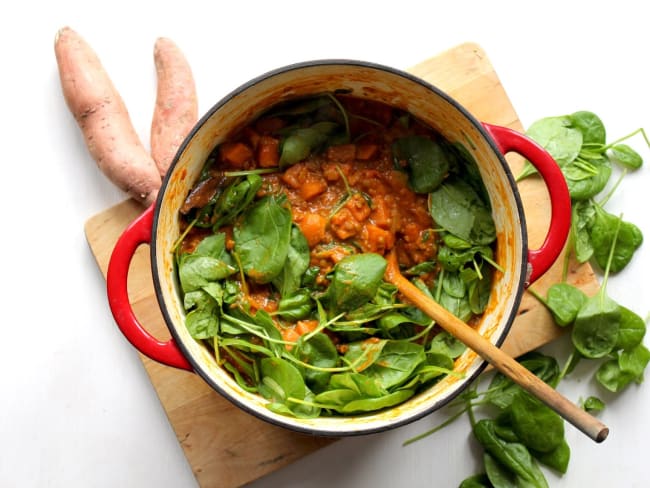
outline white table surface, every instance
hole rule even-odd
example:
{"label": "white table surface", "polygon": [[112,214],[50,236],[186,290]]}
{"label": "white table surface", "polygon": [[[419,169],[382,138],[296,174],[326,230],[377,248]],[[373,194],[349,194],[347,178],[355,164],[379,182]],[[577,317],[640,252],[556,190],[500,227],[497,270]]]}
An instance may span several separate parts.
{"label": "white table surface", "polygon": [[[104,283],[85,239],[82,227],[87,219],[126,198],[98,171],[62,98],[53,49],[54,33],[67,24],[83,35],[97,51],[126,102],[138,133],[148,146],[150,119],[155,98],[155,74],[151,52],[157,36],[169,36],[184,50],[195,72],[201,114],[234,87],[269,69],[297,61],[338,57],[363,59],[405,68],[465,41],[475,41],[485,49],[525,126],[540,117],[586,109],[601,115],[611,140],[643,126],[650,130],[649,30],[643,2],[622,1],[450,2],[363,2],[245,2],[94,2],[61,0],[53,2],[20,2],[4,7],[0,19],[0,47],[3,63],[0,85],[0,123],[2,127],[2,236],[3,315],[0,355],[0,487],[193,487],[197,483],[137,355],[115,326],[107,305]],[[480,457],[466,420],[407,448],[402,442],[447,418],[440,413],[386,434],[343,440],[259,481],[252,486],[330,487],[335,486],[454,486],[478,469]],[[572,400],[594,393],[608,400],[601,418],[612,428],[607,442],[597,445],[567,424],[566,435],[573,452],[568,472],[563,478],[545,469],[551,487],[648,487],[647,439],[650,432],[650,384],[635,385],[613,398],[595,385],[588,365],[559,387]],[[639,137],[629,142],[648,160],[640,171],[627,177],[606,208],[637,224],[650,240],[650,151]],[[610,295],[645,318],[650,311],[650,286],[645,278],[650,268],[650,243],[645,243],[627,270],[609,280]],[[564,360],[569,350],[562,342],[548,348]]]}

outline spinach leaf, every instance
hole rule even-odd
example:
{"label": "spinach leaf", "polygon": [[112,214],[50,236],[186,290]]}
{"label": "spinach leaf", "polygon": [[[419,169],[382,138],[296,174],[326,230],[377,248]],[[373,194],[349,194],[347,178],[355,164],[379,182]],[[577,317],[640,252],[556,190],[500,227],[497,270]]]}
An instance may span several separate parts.
{"label": "spinach leaf", "polygon": [[273,284],[280,293],[283,298],[294,293],[300,288],[303,276],[309,267],[310,261],[310,252],[308,243],[306,238],[298,226],[293,224],[291,228],[290,240],[285,263],[281,271],[272,281]]}
{"label": "spinach leaf", "polygon": [[[576,159],[581,149],[583,142],[583,137],[582,132],[578,129],[573,127],[570,118],[566,116],[555,116],[540,119],[531,124],[526,133],[527,136],[534,140],[544,148],[553,157],[560,167],[567,165]],[[533,165],[527,161],[521,174],[517,178],[517,182],[537,172]]]}
{"label": "spinach leaf", "polygon": [[485,473],[481,473],[469,477],[464,480],[460,483],[459,488],[493,488],[493,486]]}
{"label": "spinach leaf", "polygon": [[596,377],[600,384],[612,392],[619,392],[634,381],[641,382],[643,378],[643,373],[650,359],[650,352],[642,343],[631,350],[621,352],[616,359],[612,359],[602,364],[596,373]]}
{"label": "spinach leaf", "polygon": [[376,294],[382,282],[387,264],[386,260],[380,255],[372,253],[363,253],[347,256],[340,260],[335,266],[330,284],[323,297],[333,311],[349,311],[359,307],[371,300]]}
{"label": "spinach leaf", "polygon": [[353,366],[355,371],[360,373],[373,365],[379,358],[383,349],[387,343],[387,340],[376,339],[372,339],[353,342],[348,344],[347,350],[343,357],[345,362]]}
{"label": "spinach leaf", "polygon": [[234,228],[235,251],[239,257],[243,270],[247,276],[259,283],[269,283],[281,273],[286,261],[290,246],[292,224],[291,213],[280,197],[266,196],[247,209],[242,219]]}
{"label": "spinach leaf", "polygon": [[631,260],[635,252],[643,242],[643,236],[639,228],[634,224],[626,222],[597,206],[593,224],[591,230],[591,239],[593,246],[595,259],[599,266],[604,269],[607,263],[611,249],[614,244],[614,237],[616,233],[616,240],[611,261],[610,272],[615,273],[623,269]]}
{"label": "spinach leaf", "polygon": [[[535,351],[523,355],[518,360],[521,364],[549,385],[555,387],[560,375],[560,369],[556,359],[550,356]],[[521,387],[499,372],[494,375],[489,385],[487,392],[485,396],[485,400],[502,410],[507,409],[512,403],[515,397],[521,391]]]}
{"label": "spinach leaf", "polygon": [[311,297],[311,293],[307,290],[301,289],[290,295],[283,297],[278,303],[278,308],[276,313],[286,320],[294,321],[306,318],[310,315],[313,308],[313,301]]}
{"label": "spinach leaf", "polygon": [[373,379],[377,382],[384,388],[388,390],[402,384],[408,379],[418,366],[426,361],[426,357],[424,349],[420,344],[410,342],[396,341],[391,340],[386,342],[376,360],[364,372],[365,375]]}
{"label": "spinach leaf", "polygon": [[423,136],[414,135],[398,139],[392,144],[393,157],[397,160],[406,161],[409,175],[409,185],[415,193],[430,193],[439,186],[447,175],[450,166],[449,157],[442,144]]}
{"label": "spinach leaf", "polygon": [[231,178],[233,181],[220,193],[215,203],[212,214],[212,227],[215,232],[223,226],[230,223],[239,215],[244,211],[253,200],[262,183],[262,178],[257,174],[253,173],[246,176],[243,180],[238,177]]}
{"label": "spinach leaf", "polygon": [[272,402],[285,404],[288,398],[304,399],[307,392],[302,376],[296,367],[286,360],[280,358],[274,357],[260,359],[259,365],[261,377],[261,381],[259,385],[259,391],[264,397]]}
{"label": "spinach leaf", "polygon": [[549,452],[557,448],[564,439],[564,423],[562,418],[547,406],[524,391],[520,391],[514,398],[510,408],[510,414],[513,430],[520,441],[529,448],[539,452]]}
{"label": "spinach leaf", "polygon": [[582,408],[586,411],[592,413],[598,412],[602,411],[605,407],[605,403],[600,399],[594,396],[590,396],[582,402]]}
{"label": "spinach leaf", "polygon": [[579,310],[575,320],[572,332],[572,340],[575,347],[583,357],[594,359],[603,357],[610,353],[616,345],[620,323],[620,311],[617,303],[607,296],[599,293],[598,295],[588,298],[584,305]]}
{"label": "spinach leaf", "polygon": [[556,324],[562,327],[568,326],[574,322],[579,311],[584,305],[588,298],[586,294],[576,287],[567,283],[555,283],[548,288],[546,300],[540,296],[533,290],[529,288],[529,290],[538,300],[544,304],[551,313]]}
{"label": "spinach leaf", "polygon": [[315,150],[325,143],[330,135],[334,133],[340,126],[336,122],[323,121],[315,123],[309,127],[300,127],[295,129],[285,138],[281,142],[280,157],[279,164],[281,168],[289,166],[299,162],[305,159]]}
{"label": "spinach leaf", "polygon": [[496,488],[517,488],[517,480],[516,475],[499,462],[491,455],[487,452],[484,452],[483,457],[483,463],[486,471],[486,475],[491,485]]}
{"label": "spinach leaf", "polygon": [[359,396],[368,397],[379,397],[387,394],[387,392],[378,382],[371,378],[360,373],[339,373],[331,376],[329,386],[330,389],[347,389],[356,392]]}
{"label": "spinach leaf", "polygon": [[217,335],[219,331],[219,319],[218,308],[215,302],[190,311],[186,316],[185,320],[186,326],[191,336],[195,339],[208,339]]}
{"label": "spinach leaf", "polygon": [[475,423],[473,427],[473,432],[475,437],[487,452],[497,461],[516,476],[516,486],[548,487],[546,480],[538,465],[535,462],[530,453],[523,444],[519,443],[502,441],[495,433],[495,422],[488,419],[482,419]]}
{"label": "spinach leaf", "polygon": [[644,320],[634,312],[623,306],[619,305],[620,319],[620,324],[615,349],[630,350],[640,344],[646,332],[646,326]]}
{"label": "spinach leaf", "polygon": [[204,238],[197,246],[194,252],[181,255],[178,261],[178,275],[182,290],[186,293],[201,289],[211,283],[225,278],[231,275],[237,271],[232,262],[232,258],[228,254],[225,249],[225,234],[219,233]]}
{"label": "spinach leaf", "polygon": [[573,201],[572,208],[572,231],[574,252],[577,260],[581,263],[587,262],[592,256],[594,252],[593,246],[591,240],[591,230],[595,218],[596,210],[596,206],[591,200]]}
{"label": "spinach leaf", "polygon": [[565,177],[571,198],[575,201],[588,199],[596,195],[604,189],[611,175],[612,169],[609,160],[602,157],[590,160],[588,163],[581,161],[572,163],[562,167],[562,171]]}
{"label": "spinach leaf", "polygon": [[430,194],[429,199],[430,212],[437,225],[458,237],[473,244],[480,245],[488,245],[496,239],[496,231],[489,204],[481,199],[474,189],[461,179],[449,178],[438,188]]}
{"label": "spinach leaf", "polygon": [[[336,348],[329,337],[323,333],[318,333],[304,341],[305,335],[301,336],[293,352],[294,356],[301,361],[317,368],[332,368],[337,366],[339,357]],[[330,372],[323,370],[308,368],[304,368],[304,374],[305,382],[310,389],[315,392],[320,392],[325,390],[331,376]]]}
{"label": "spinach leaf", "polygon": [[343,406],[339,410],[343,413],[348,414],[375,411],[403,403],[414,394],[414,390],[406,390],[402,389],[385,395],[380,397],[362,398],[353,400]]}
{"label": "spinach leaf", "polygon": [[605,145],[606,141],[606,131],[602,121],[595,113],[588,111],[579,111],[572,114],[568,117],[572,127],[577,129],[581,132],[583,140],[581,145]]}
{"label": "spinach leaf", "polygon": [[634,170],[640,168],[643,163],[642,157],[633,149],[629,146],[625,144],[617,144],[610,148],[609,155],[612,160],[628,169]]}
{"label": "spinach leaf", "polygon": [[589,298],[577,313],[572,332],[572,341],[577,351],[586,358],[601,358],[610,353],[616,345],[620,326],[620,310],[618,304],[606,295],[606,286],[622,220],[618,218],[611,241],[609,255],[602,284],[598,294]]}
{"label": "spinach leaf", "polygon": [[554,449],[548,452],[541,452],[531,451],[531,454],[541,463],[563,474],[566,473],[570,459],[571,450],[565,439],[562,439],[561,443]]}
{"label": "spinach leaf", "polygon": [[467,348],[466,345],[446,331],[441,331],[433,338],[427,351],[427,353],[438,353],[446,355],[453,359],[457,358],[464,353]]}

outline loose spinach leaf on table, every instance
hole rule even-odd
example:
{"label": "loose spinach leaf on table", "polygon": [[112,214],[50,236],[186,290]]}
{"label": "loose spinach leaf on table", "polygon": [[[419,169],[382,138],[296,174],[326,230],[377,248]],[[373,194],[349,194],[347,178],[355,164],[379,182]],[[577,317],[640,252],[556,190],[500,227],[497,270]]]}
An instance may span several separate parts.
{"label": "loose spinach leaf on table", "polygon": [[[591,240],[594,252],[594,257],[599,266],[603,269],[607,266],[610,250],[613,248],[610,267],[610,273],[616,273],[622,270],[631,260],[635,252],[641,245],[643,241],[643,236],[640,230],[636,225],[621,220],[621,217],[614,216],[597,205],[592,226],[590,232]],[[616,238],[614,246],[614,237],[616,232]]]}
{"label": "loose spinach leaf on table", "polygon": [[606,286],[622,220],[618,219],[611,239],[608,259],[606,265],[603,282],[597,295],[588,298],[578,311],[573,325],[572,336],[572,341],[575,348],[584,357],[593,359],[603,357],[610,353],[615,347],[617,342],[621,315],[618,304],[606,294]]}
{"label": "loose spinach leaf on table", "polygon": [[517,442],[507,442],[498,437],[495,431],[495,422],[488,419],[482,419],[475,423],[473,427],[474,436],[479,442],[488,454],[498,463],[511,473],[517,486],[544,487],[548,487],[548,484],[541,470],[526,447],[522,444]]}

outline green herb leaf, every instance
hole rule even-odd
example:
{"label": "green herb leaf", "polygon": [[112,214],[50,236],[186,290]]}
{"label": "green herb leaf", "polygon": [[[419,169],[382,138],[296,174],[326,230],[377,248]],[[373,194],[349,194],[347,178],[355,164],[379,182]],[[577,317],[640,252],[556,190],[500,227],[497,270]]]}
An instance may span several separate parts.
{"label": "green herb leaf", "polygon": [[267,196],[252,205],[244,214],[242,219],[234,228],[235,251],[239,257],[243,269],[246,275],[255,281],[261,283],[269,283],[282,272],[290,249],[292,223],[290,210],[275,196]]}
{"label": "green herb leaf", "polygon": [[394,157],[398,160],[406,160],[409,176],[409,185],[415,193],[430,193],[442,183],[450,168],[449,156],[441,144],[427,137],[414,135],[397,139],[393,144],[392,149]]}

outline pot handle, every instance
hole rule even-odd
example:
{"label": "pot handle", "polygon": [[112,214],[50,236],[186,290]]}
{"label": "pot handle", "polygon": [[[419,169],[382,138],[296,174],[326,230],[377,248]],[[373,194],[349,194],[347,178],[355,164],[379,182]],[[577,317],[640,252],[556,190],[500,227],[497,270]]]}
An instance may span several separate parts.
{"label": "pot handle", "polygon": [[528,286],[546,272],[554,263],[562,251],[569,234],[571,222],[571,200],[564,176],[556,162],[550,154],[536,142],[524,135],[509,128],[483,123],[484,126],[496,142],[498,148],[504,155],[509,152],[516,152],[530,161],[542,177],[549,193],[551,205],[551,216],[549,228],[545,239],[539,249],[533,250],[528,250],[528,274],[525,286]]}
{"label": "pot handle", "polygon": [[164,342],[160,341],[146,331],[135,316],[129,299],[127,281],[131,261],[138,247],[142,244],[149,244],[151,240],[154,204],[137,218],[127,227],[118,240],[110,257],[106,279],[109,305],[114,318],[120,330],[133,346],[144,355],[163,364],[186,370],[193,371],[192,367],[179,348],[174,339]]}

